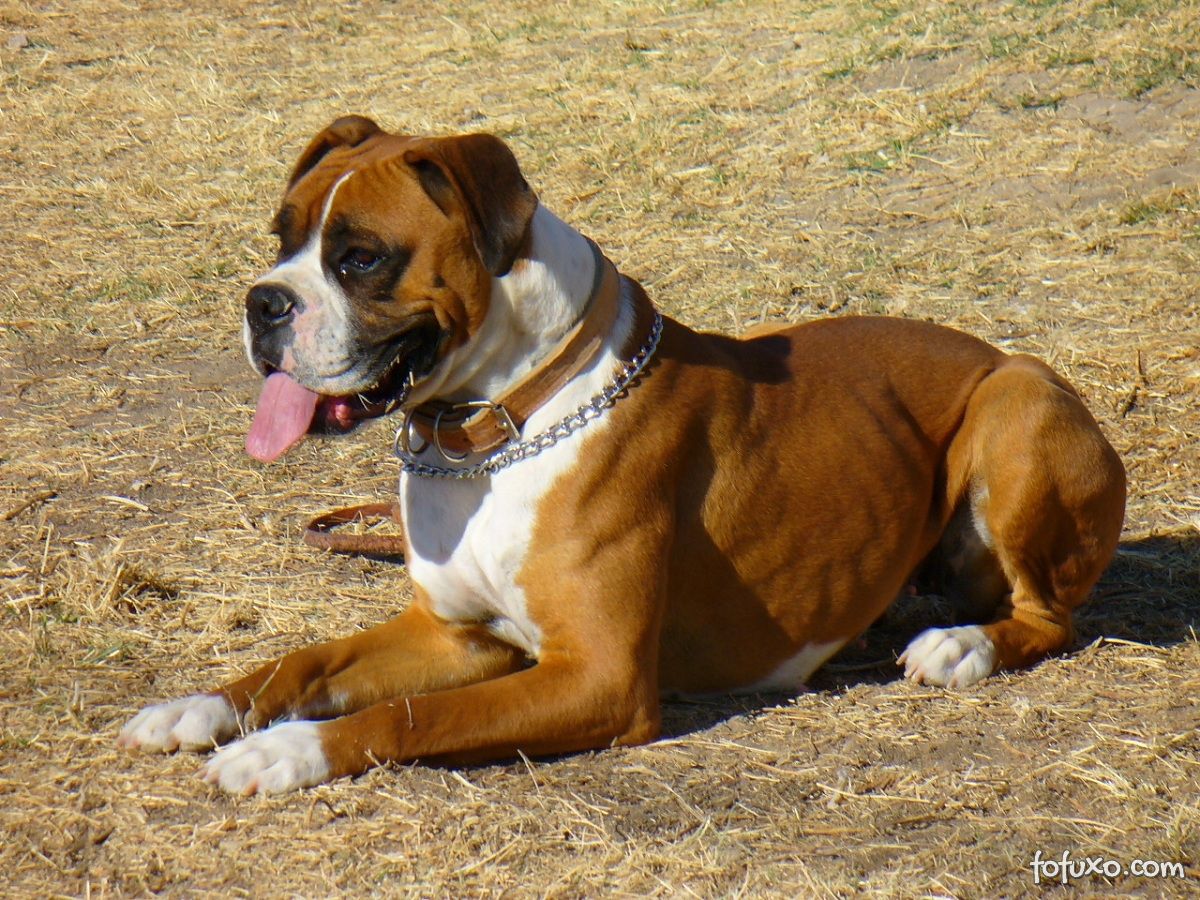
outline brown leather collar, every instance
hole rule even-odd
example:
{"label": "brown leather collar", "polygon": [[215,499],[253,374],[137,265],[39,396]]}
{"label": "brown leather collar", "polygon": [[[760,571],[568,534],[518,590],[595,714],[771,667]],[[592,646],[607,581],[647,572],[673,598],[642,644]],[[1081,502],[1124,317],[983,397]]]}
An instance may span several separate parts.
{"label": "brown leather collar", "polygon": [[[620,311],[620,276],[612,262],[589,240],[596,264],[591,296],[579,321],[542,363],[497,400],[454,404],[440,401],[429,401],[409,413],[402,428],[407,432],[411,428],[425,445],[434,445],[445,459],[457,461],[473,454],[489,453],[518,438],[527,420],[569,382],[593,362],[614,326]],[[636,291],[639,300],[636,321],[630,337],[633,347],[622,347],[623,358],[636,350],[654,313],[643,292]]]}

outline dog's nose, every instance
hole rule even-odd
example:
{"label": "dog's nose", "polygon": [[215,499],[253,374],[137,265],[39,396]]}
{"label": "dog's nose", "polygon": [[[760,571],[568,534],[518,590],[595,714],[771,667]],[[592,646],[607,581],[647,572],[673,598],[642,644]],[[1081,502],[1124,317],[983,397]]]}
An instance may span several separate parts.
{"label": "dog's nose", "polygon": [[290,318],[297,301],[297,296],[284,286],[269,284],[262,284],[252,287],[248,293],[246,301],[247,316],[252,328],[261,331],[281,324]]}

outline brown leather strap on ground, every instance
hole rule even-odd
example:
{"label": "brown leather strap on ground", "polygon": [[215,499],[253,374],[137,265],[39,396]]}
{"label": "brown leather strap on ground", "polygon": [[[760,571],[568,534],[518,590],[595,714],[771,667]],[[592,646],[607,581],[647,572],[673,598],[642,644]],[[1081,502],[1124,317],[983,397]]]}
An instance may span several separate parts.
{"label": "brown leather strap on ground", "polygon": [[437,444],[445,455],[456,457],[491,452],[518,438],[526,421],[576,376],[594,361],[612,330],[620,312],[620,276],[613,264],[590,240],[596,267],[592,294],[582,318],[542,363],[494,403],[464,404],[426,403],[411,413],[410,425],[423,442]]}
{"label": "brown leather strap on ground", "polygon": [[311,546],[336,552],[367,555],[403,556],[405,549],[404,533],[380,534],[356,534],[336,533],[332,530],[339,526],[374,518],[388,519],[398,526],[402,525],[399,505],[394,502],[365,504],[334,510],[313,518],[306,527],[303,538],[305,543]]}

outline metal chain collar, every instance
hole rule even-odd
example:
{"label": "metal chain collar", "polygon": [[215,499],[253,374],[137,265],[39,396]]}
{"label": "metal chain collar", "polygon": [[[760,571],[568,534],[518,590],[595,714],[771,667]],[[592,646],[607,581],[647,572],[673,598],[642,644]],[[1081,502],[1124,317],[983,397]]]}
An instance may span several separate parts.
{"label": "metal chain collar", "polygon": [[613,405],[645,368],[658,347],[663,325],[661,314],[655,309],[653,323],[646,341],[632,358],[624,364],[607,387],[557,423],[534,437],[497,450],[478,462],[466,467],[446,467],[419,462],[401,448],[403,425],[397,432],[393,445],[395,455],[402,461],[402,472],[418,477],[429,478],[465,479],[494,474],[519,461],[531,458],[556,444],[598,417],[609,407]]}

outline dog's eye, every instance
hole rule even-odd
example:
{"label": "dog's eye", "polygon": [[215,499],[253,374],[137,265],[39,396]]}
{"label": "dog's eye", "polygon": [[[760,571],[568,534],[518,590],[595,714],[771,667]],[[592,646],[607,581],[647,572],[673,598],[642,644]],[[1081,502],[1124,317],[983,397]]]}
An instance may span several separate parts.
{"label": "dog's eye", "polygon": [[363,248],[353,248],[342,257],[338,265],[339,273],[343,275],[367,273],[374,269],[382,259],[380,255]]}

